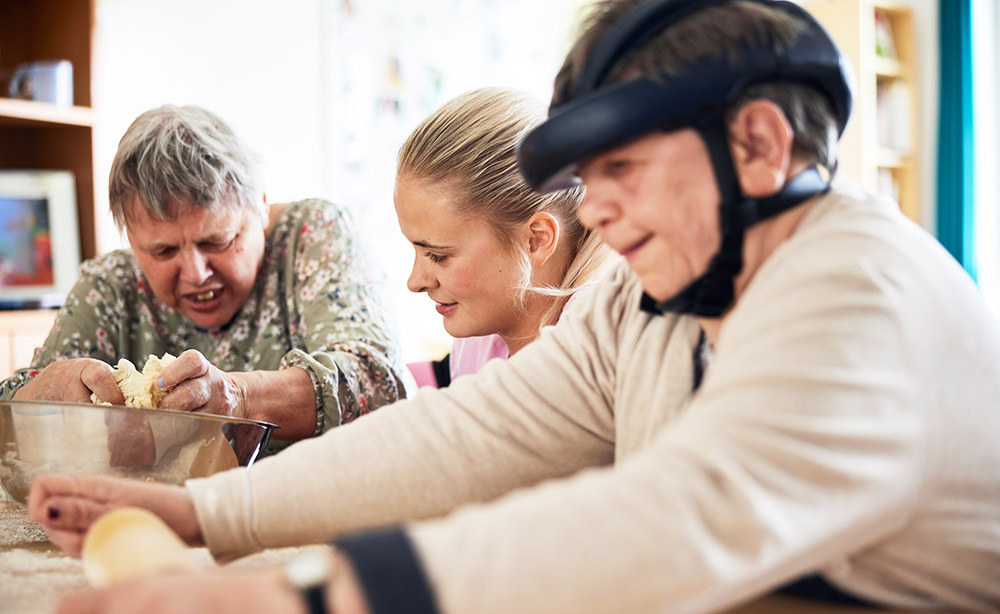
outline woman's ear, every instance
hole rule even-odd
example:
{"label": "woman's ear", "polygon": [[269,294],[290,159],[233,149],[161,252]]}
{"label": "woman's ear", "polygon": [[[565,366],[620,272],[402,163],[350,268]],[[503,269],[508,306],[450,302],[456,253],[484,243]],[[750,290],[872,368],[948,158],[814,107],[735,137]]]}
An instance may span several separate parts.
{"label": "woman's ear", "polygon": [[762,197],[772,195],[781,189],[791,174],[792,152],[794,141],[794,132],[787,117],[778,105],[766,99],[755,99],[747,103],[738,110],[734,119],[729,125],[731,152],[742,190],[749,197]]}
{"label": "woman's ear", "polygon": [[528,237],[528,253],[532,266],[539,267],[546,263],[555,252],[560,238],[560,228],[558,220],[548,212],[537,212],[524,223]]}

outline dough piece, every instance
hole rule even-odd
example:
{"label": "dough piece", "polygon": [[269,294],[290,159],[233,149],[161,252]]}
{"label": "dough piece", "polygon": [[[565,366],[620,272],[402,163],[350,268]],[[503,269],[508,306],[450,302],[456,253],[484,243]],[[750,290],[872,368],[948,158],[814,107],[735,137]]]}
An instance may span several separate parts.
{"label": "dough piece", "polygon": [[145,509],[134,507],[122,507],[102,515],[90,528],[84,540],[81,553],[85,575],[94,587],[103,587],[120,581],[158,573],[193,570],[201,567],[192,549],[185,545],[175,532],[156,515]]}
{"label": "dough piece", "polygon": [[[158,407],[160,401],[167,393],[156,386],[156,382],[162,370],[171,364],[177,358],[167,352],[161,359],[151,354],[140,373],[132,362],[125,358],[120,359],[117,366],[113,371],[113,375],[125,399],[125,405],[129,407],[144,408],[149,409]],[[93,392],[90,399],[96,404],[110,404],[100,400]]]}
{"label": "dough piece", "polygon": [[240,466],[236,454],[232,446],[220,429],[208,441],[203,443],[190,467],[188,479],[203,477]]}

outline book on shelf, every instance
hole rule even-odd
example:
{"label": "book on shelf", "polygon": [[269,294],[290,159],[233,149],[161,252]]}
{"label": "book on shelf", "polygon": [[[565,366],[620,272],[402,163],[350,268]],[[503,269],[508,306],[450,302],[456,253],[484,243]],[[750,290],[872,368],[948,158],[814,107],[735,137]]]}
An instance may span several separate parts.
{"label": "book on shelf", "polygon": [[878,146],[904,154],[908,153],[911,148],[910,111],[910,94],[908,85],[903,80],[893,79],[879,81],[876,93],[876,123],[878,131]]}
{"label": "book on shelf", "polygon": [[890,18],[883,10],[875,10],[875,56],[892,59],[897,59],[896,48]]}

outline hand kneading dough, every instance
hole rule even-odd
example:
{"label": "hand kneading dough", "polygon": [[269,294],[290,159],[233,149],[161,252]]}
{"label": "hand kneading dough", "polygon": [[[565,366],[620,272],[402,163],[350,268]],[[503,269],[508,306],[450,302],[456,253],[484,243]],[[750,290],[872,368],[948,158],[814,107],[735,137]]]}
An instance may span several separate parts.
{"label": "hand kneading dough", "polygon": [[84,540],[81,556],[85,573],[91,584],[96,587],[102,587],[124,580],[157,573],[192,570],[200,567],[194,553],[158,516],[147,510],[135,507],[123,507],[104,514],[91,526]]}
{"label": "hand kneading dough", "polygon": [[[150,355],[142,371],[138,371],[131,361],[125,358],[120,359],[117,366],[113,371],[115,379],[124,397],[126,406],[149,409],[158,407],[160,401],[167,393],[156,386],[156,382],[162,370],[177,358],[168,353],[161,358]],[[91,399],[94,404],[107,404],[92,393]]]}

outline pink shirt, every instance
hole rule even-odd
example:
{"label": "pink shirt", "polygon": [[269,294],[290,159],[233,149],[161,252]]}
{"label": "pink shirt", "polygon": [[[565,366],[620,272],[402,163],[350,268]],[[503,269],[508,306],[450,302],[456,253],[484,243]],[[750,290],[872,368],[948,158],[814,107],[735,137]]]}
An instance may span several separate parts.
{"label": "pink shirt", "polygon": [[[454,338],[449,360],[450,375],[451,381],[462,375],[477,373],[488,361],[496,358],[506,360],[509,355],[508,347],[499,335],[493,334],[484,336],[458,338]],[[427,386],[437,387],[432,368],[429,362],[407,364],[420,387]],[[570,297],[563,308],[564,312],[574,300],[590,291],[594,284],[588,282],[576,290]]]}
{"label": "pink shirt", "polygon": [[451,380],[463,375],[476,373],[490,360],[496,358],[507,360],[509,354],[508,347],[502,338],[496,334],[486,336],[459,338],[454,339],[449,360]]}

